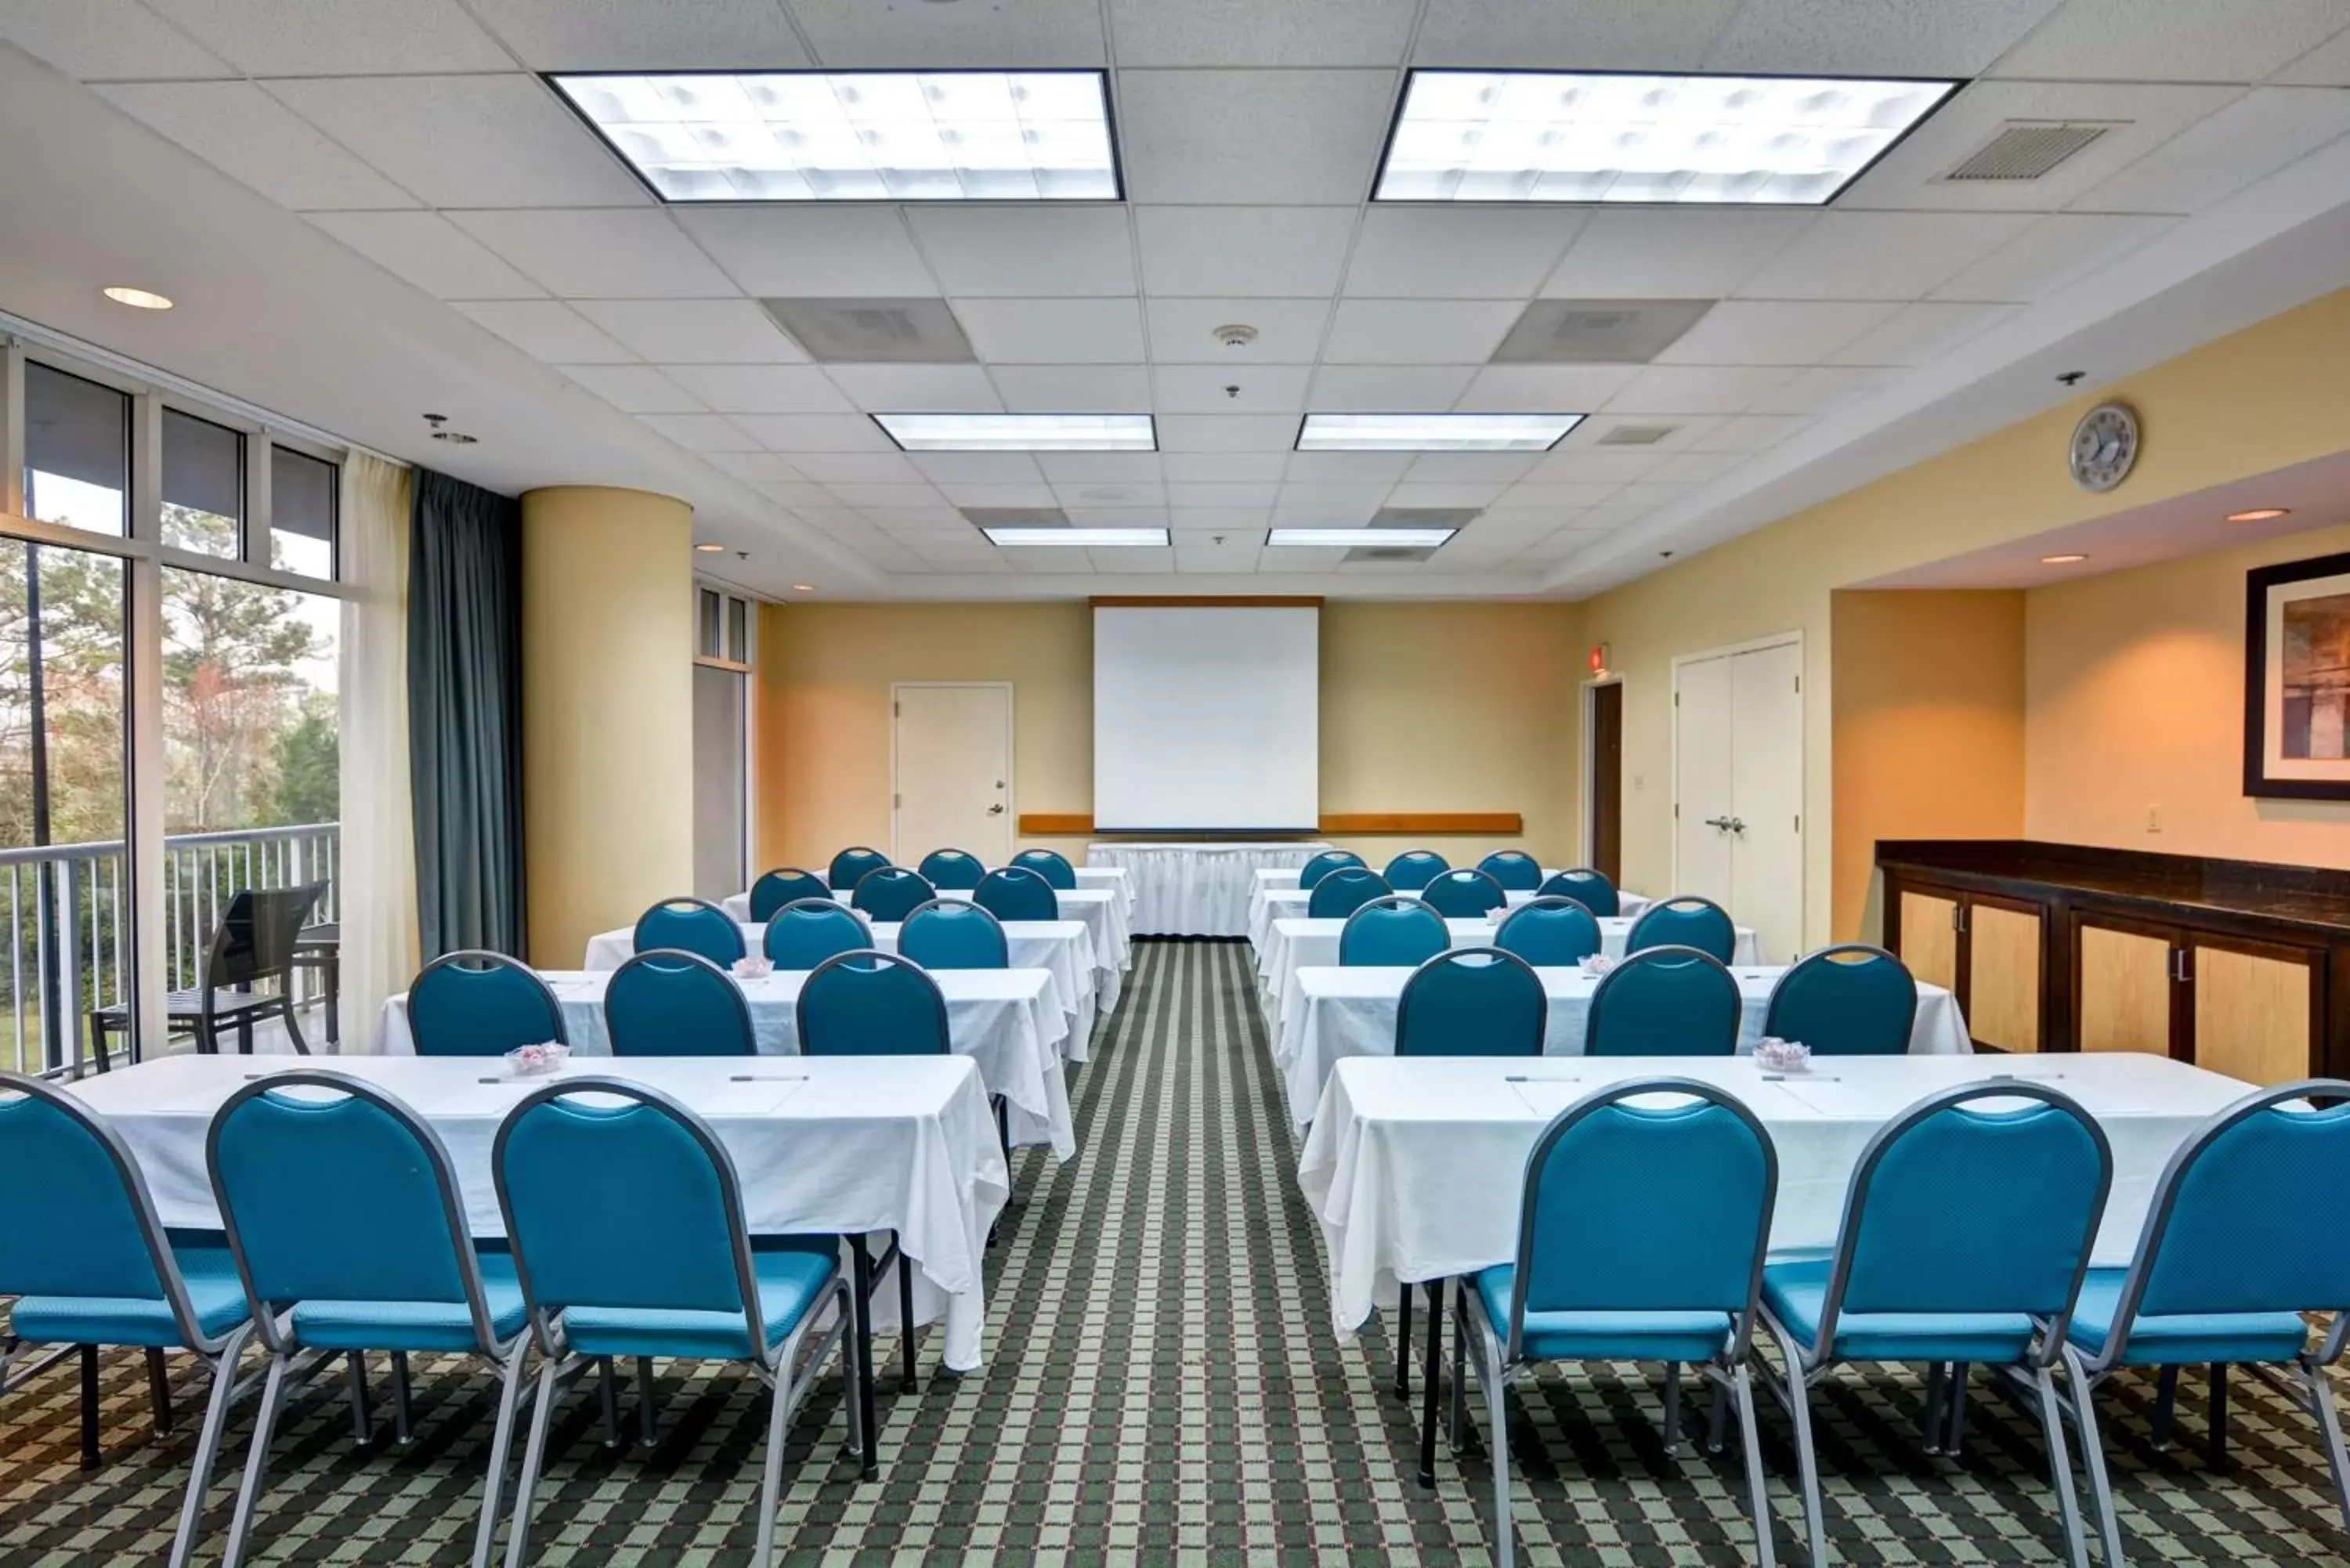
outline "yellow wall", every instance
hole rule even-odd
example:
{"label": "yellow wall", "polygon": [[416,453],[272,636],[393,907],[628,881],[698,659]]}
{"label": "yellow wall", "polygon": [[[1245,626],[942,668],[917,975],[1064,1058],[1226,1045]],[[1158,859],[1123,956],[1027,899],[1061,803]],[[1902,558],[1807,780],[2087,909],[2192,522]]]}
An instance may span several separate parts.
{"label": "yellow wall", "polygon": [[2023,831],[2025,761],[2025,595],[2020,591],[1945,592],[1840,591],[1831,598],[1833,763],[1833,896],[1829,930],[1835,940],[1874,940],[1880,930],[1874,877],[1875,845],[1879,839],[1911,837],[2015,837]]}
{"label": "yellow wall", "polygon": [[[1807,703],[1804,738],[1806,817],[1815,826],[1833,819],[1833,591],[1927,562],[2338,452],[2350,424],[2350,291],[2343,291],[2275,317],[1585,602],[1581,637],[1610,644],[1611,664],[1625,675],[1625,881],[1645,891],[1662,891],[1670,873],[1670,661],[1674,657],[1791,629],[1805,633]],[[2096,497],[2072,485],[2063,462],[2070,430],[2086,407],[2115,395],[2133,401],[2142,415],[2147,444],[2135,473],[2115,492]],[[1806,835],[1805,941],[1825,941],[1832,931],[1834,833]]]}
{"label": "yellow wall", "polygon": [[[889,847],[889,686],[894,680],[1006,680],[1014,684],[1014,803],[1018,813],[1088,813],[1091,800],[1091,608],[1083,602],[763,607],[759,644],[757,758],[760,863],[816,866],[852,842]],[[1321,796],[1325,812],[1518,811],[1526,818],[1523,839],[1433,839],[1427,844],[1457,859],[1520,842],[1554,865],[1575,846],[1576,611],[1567,604],[1347,603],[1325,605],[1322,631]],[[1082,858],[1086,839],[1022,839]],[[1357,843],[1367,857],[1383,857],[1405,846],[1399,839]]]}
{"label": "yellow wall", "polygon": [[543,967],[576,967],[590,934],[630,924],[651,903],[692,887],[692,606],[691,509],[681,501],[636,491],[556,486],[522,496],[525,807],[529,957]]}

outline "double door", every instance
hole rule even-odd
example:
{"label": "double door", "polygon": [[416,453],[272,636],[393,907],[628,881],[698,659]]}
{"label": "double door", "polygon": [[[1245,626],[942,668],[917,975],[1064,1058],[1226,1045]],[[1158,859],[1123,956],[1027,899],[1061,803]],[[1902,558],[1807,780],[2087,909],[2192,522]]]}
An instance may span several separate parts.
{"label": "double door", "polygon": [[1790,641],[1684,660],[1675,670],[1675,885],[1667,892],[1711,898],[1755,931],[1765,961],[1788,962],[1800,948],[1802,919],[1803,706],[1801,644]]}
{"label": "double door", "polygon": [[2314,1071],[2313,1044],[2322,1037],[2323,950],[2204,930],[2185,924],[2077,911],[2073,917],[2074,1019],[2077,1049],[2146,1052],[2172,1056],[2227,1075],[2266,1085],[2303,1077]]}

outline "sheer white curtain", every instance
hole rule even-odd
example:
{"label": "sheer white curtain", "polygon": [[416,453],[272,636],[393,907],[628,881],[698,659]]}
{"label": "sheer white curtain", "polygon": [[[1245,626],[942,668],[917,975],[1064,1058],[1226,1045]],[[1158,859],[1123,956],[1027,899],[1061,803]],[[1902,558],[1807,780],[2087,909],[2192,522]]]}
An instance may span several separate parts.
{"label": "sheer white curtain", "polygon": [[344,581],[358,591],[342,603],[340,650],[340,1027],[346,1051],[365,1052],[386,997],[405,991],[420,962],[410,752],[407,631],[411,472],[402,465],[353,451],[342,466],[339,515],[340,554]]}

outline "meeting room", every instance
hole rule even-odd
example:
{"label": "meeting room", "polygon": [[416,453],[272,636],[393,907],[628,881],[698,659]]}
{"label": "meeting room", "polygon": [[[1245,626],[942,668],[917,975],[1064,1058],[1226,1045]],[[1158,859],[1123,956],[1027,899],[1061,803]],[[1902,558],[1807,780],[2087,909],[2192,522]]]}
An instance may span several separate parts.
{"label": "meeting room", "polygon": [[2350,1563],[2350,1244],[2325,1216],[2350,1148],[2350,0],[0,0],[0,1564],[1541,1565]]}

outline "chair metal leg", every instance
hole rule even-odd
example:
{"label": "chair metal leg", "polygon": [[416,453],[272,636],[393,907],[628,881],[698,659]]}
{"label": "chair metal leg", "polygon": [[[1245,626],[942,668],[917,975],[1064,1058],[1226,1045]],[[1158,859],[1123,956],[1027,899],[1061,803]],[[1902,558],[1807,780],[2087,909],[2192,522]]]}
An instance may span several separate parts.
{"label": "chair metal leg", "polygon": [[1466,1397],[1469,1355],[1467,1308],[1468,1284],[1465,1277],[1454,1281],[1453,1318],[1453,1376],[1451,1382],[1449,1449],[1457,1457],[1467,1451],[1470,1440],[1467,1419]]}
{"label": "chair metal leg", "polygon": [[167,1568],[185,1568],[198,1536],[204,1504],[214,1474],[225,1425],[235,1390],[238,1361],[251,1331],[249,1324],[234,1331],[218,1358],[212,1362],[213,1383]]}
{"label": "chair metal leg", "polygon": [[[1762,1568],[1776,1568],[1773,1522],[1762,1459],[1751,1373],[1747,1366],[1740,1365],[1731,1371],[1731,1386],[1737,1408],[1752,1521],[1757,1533],[1757,1560]],[[1725,1402],[1717,1397],[1714,1407],[1717,1413],[1725,1408]]]}
{"label": "chair metal leg", "polygon": [[[528,1338],[519,1341],[503,1365],[498,1405],[473,1558],[473,1568],[490,1568],[522,1384],[522,1373],[528,1355]],[[396,1397],[400,1413],[401,1440],[406,1441],[406,1387],[404,1357],[394,1358]]]}
{"label": "chair metal leg", "polygon": [[2064,1351],[2066,1383],[2081,1445],[2099,1535],[2105,1568],[2122,1568],[2125,1559],[2109,1473],[2103,1451],[2099,1426],[2094,1408],[2094,1386],[2077,1352],[2068,1345]]}
{"label": "chair metal leg", "polygon": [[1951,1365],[1948,1400],[1948,1428],[1943,1438],[1942,1452],[1955,1460],[1961,1452],[1970,1363],[1956,1362]]}
{"label": "chair metal leg", "polygon": [[1498,1568],[1514,1568],[1514,1527],[1510,1497],[1510,1450],[1506,1419],[1507,1373],[1485,1365],[1481,1370],[1488,1407],[1489,1439],[1494,1491],[1493,1505],[1494,1562]]}
{"label": "chair metal leg", "polygon": [[900,1327],[904,1369],[903,1389],[910,1393],[919,1391],[917,1373],[917,1345],[914,1323],[911,1261],[906,1251],[902,1234],[894,1235],[900,1312]]}
{"label": "chair metal leg", "polygon": [[874,1480],[879,1472],[877,1423],[874,1400],[870,1294],[873,1283],[870,1251],[862,1234],[849,1237],[852,1263],[857,1396],[858,1402],[859,1429],[862,1440],[861,1480]]}
{"label": "chair metal leg", "polygon": [[173,1412],[164,1354],[161,1348],[150,1347],[145,1351],[151,1398],[154,1413],[154,1430],[159,1438],[170,1436],[174,1428]]}
{"label": "chair metal leg", "polygon": [[1728,1423],[1734,1399],[1732,1393],[1722,1386],[1716,1385],[1710,1406],[1708,1432],[1705,1440],[1705,1449],[1710,1455],[1719,1457],[1726,1451]]}
{"label": "chair metal leg", "polygon": [[779,1365],[771,1393],[771,1409],[763,1463],[758,1523],[752,1562],[753,1568],[770,1568],[773,1559],[773,1547],[789,1407],[790,1369],[788,1362]]}
{"label": "chair metal leg", "polygon": [[619,1414],[618,1392],[618,1372],[612,1357],[598,1357],[599,1383],[603,1421],[605,1428],[604,1446],[608,1449],[617,1449],[619,1445]]}
{"label": "chair metal leg", "polygon": [[2210,1414],[2208,1434],[2207,1465],[2215,1473],[2226,1473],[2230,1467],[2228,1449],[2228,1400],[2229,1369],[2227,1363],[2213,1363],[2210,1370]]}
{"label": "chair metal leg", "polygon": [[1929,1364],[1926,1390],[1919,1418],[1922,1446],[1925,1452],[1937,1455],[1941,1451],[1943,1438],[1948,1427],[1944,1403],[1948,1388],[1948,1364],[1937,1361]]}
{"label": "chair metal leg", "polygon": [[639,1356],[635,1359],[639,1425],[639,1439],[642,1446],[649,1449],[656,1446],[659,1437],[652,1357]]}
{"label": "chair metal leg", "polygon": [[348,1351],[347,1374],[353,1424],[355,1443],[363,1447],[370,1443],[374,1435],[365,1355],[362,1350]]}
{"label": "chair metal leg", "polygon": [[2167,1450],[2171,1445],[2175,1421],[2177,1395],[2182,1369],[2179,1365],[2164,1365],[2159,1373],[2155,1409],[2151,1420],[2152,1445],[2158,1450]]}
{"label": "chair metal leg", "polygon": [[848,1452],[862,1460],[864,1447],[860,1391],[860,1378],[857,1339],[858,1317],[851,1297],[849,1281],[842,1280],[836,1293],[836,1311],[840,1314],[843,1327],[839,1347],[843,1381],[843,1402],[848,1430]]}
{"label": "chair metal leg", "polygon": [[1409,1398],[1409,1366],[1411,1351],[1412,1313],[1412,1294],[1410,1283],[1407,1282],[1399,1286],[1399,1324],[1395,1361],[1396,1368],[1395,1390],[1399,1399],[1408,1402]]}
{"label": "chair metal leg", "polygon": [[2036,1367],[2034,1382],[2052,1477],[2057,1491],[2059,1507],[2066,1539],[2067,1560],[2073,1568],[2088,1568],[2088,1554],[2070,1459],[2064,1434],[2064,1420],[2051,1373],[2045,1366]]}
{"label": "chair metal leg", "polygon": [[543,1358],[533,1412],[515,1490],[504,1568],[518,1568],[527,1558],[536,1484],[544,1462],[549,1426],[557,1391],[561,1363],[556,1357]]}
{"label": "chair metal leg", "polygon": [[224,1551],[223,1568],[238,1568],[244,1551],[260,1490],[265,1479],[270,1441],[285,1399],[290,1356],[272,1354],[258,1408],[248,1457]]}
{"label": "chair metal leg", "polygon": [[1808,1400],[1808,1384],[1791,1348],[1783,1342],[1783,1349],[1788,1350],[1787,1367],[1788,1405],[1795,1433],[1799,1476],[1805,1516],[1809,1561],[1816,1568],[1828,1561],[1825,1532],[1824,1507]]}
{"label": "chair metal leg", "polygon": [[1417,1480],[1423,1488],[1434,1488],[1435,1480],[1433,1469],[1436,1424],[1441,1388],[1441,1365],[1443,1329],[1442,1293],[1443,1280],[1427,1282],[1428,1311],[1425,1362],[1423,1367],[1423,1417]]}
{"label": "chair metal leg", "polygon": [[100,1463],[99,1427],[100,1408],[99,1376],[99,1349],[94,1344],[79,1346],[80,1454],[80,1468],[86,1471],[98,1469]]}
{"label": "chair metal leg", "polygon": [[2329,1376],[2323,1366],[2304,1366],[2302,1370],[2309,1387],[2311,1407],[2315,1415],[2345,1530],[2350,1532],[2350,1450],[2345,1450],[2344,1434]]}
{"label": "chair metal leg", "polygon": [[411,1395],[409,1362],[405,1352],[394,1351],[390,1355],[395,1441],[403,1447],[410,1443],[412,1436]]}
{"label": "chair metal leg", "polygon": [[1678,1361],[1665,1363],[1662,1394],[1663,1407],[1662,1438],[1668,1449],[1677,1449],[1681,1439],[1681,1367]]}

